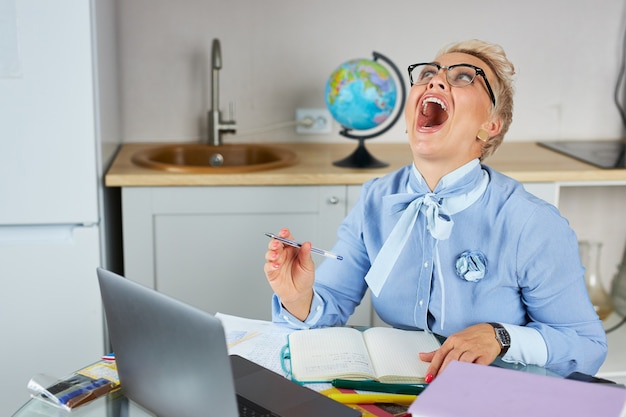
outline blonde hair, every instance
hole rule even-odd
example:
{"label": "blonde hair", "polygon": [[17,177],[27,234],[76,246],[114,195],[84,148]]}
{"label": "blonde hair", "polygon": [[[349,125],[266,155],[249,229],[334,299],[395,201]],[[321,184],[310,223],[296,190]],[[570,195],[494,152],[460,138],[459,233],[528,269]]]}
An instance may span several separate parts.
{"label": "blonde hair", "polygon": [[464,53],[474,56],[487,64],[496,77],[496,82],[489,80],[494,92],[496,104],[492,112],[492,116],[501,118],[501,130],[499,134],[488,139],[482,150],[481,160],[493,154],[502,142],[505,135],[509,128],[512,121],[513,103],[513,96],[514,92],[513,83],[513,79],[515,72],[514,66],[508,59],[502,47],[496,44],[492,44],[481,40],[473,39],[452,44],[443,48],[438,52],[437,57],[449,53]]}

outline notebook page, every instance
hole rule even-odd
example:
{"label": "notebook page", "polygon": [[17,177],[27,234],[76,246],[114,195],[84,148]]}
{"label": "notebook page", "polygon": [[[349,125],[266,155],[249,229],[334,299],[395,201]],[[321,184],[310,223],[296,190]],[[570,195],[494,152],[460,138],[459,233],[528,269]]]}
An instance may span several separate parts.
{"label": "notebook page", "polygon": [[432,334],[420,331],[407,331],[393,328],[377,327],[365,331],[364,336],[376,374],[380,377],[387,376],[395,376],[399,378],[392,378],[394,382],[414,382],[418,379],[423,379],[429,364],[420,360],[418,353],[433,351],[441,346]]}
{"label": "notebook page", "polygon": [[362,339],[360,331],[350,328],[342,327],[318,329],[306,330],[293,332],[289,337],[292,372],[295,379],[302,381],[317,381],[328,380],[342,375],[373,376],[373,369],[370,364],[367,350]]}

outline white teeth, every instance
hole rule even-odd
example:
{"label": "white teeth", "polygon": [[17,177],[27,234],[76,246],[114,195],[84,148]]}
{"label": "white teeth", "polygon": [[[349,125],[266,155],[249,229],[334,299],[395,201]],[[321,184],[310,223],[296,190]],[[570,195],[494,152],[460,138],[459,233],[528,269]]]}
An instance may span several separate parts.
{"label": "white teeth", "polygon": [[424,99],[422,106],[422,112],[425,113],[426,111],[427,103],[435,103],[441,106],[441,107],[444,111],[448,111],[444,103],[439,99],[435,97],[427,97],[429,98]]}

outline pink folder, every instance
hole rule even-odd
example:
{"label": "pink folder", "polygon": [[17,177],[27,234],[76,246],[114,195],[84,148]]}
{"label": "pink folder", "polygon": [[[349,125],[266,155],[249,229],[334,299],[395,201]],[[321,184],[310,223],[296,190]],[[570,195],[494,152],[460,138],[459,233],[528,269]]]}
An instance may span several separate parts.
{"label": "pink folder", "polygon": [[414,402],[408,410],[412,417],[548,417],[566,416],[571,417],[626,417],[626,389],[620,386],[577,381],[490,366],[485,366],[462,362],[452,362],[445,369]]}

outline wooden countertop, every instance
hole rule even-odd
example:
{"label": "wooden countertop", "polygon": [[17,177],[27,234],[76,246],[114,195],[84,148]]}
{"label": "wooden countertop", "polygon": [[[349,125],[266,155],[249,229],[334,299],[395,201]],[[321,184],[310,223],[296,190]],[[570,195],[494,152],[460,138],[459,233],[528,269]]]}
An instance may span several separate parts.
{"label": "wooden countertop", "polygon": [[[372,178],[382,176],[411,162],[411,154],[408,144],[396,143],[366,144],[367,148],[373,156],[382,161],[389,163],[389,167],[373,169],[357,169],[336,167],[331,163],[349,156],[356,148],[356,140],[352,143],[278,143],[274,145],[294,150],[299,155],[299,162],[293,166],[271,170],[231,174],[190,174],[172,173],[140,167],[132,163],[131,157],[137,151],[160,144],[150,143],[131,143],[122,145],[105,177],[105,186],[110,187],[175,186],[201,186],[276,185],[359,185]],[[485,160],[487,165],[522,182],[617,182],[626,183],[626,169],[601,169],[539,146],[533,142],[504,142],[495,154]]]}

